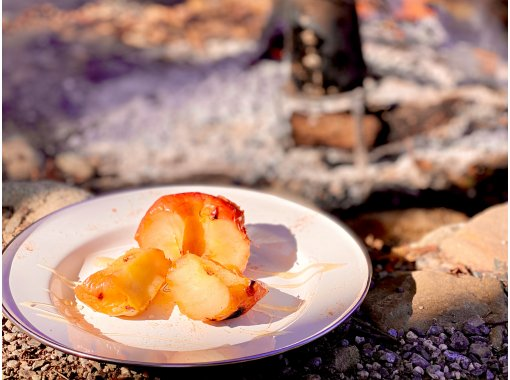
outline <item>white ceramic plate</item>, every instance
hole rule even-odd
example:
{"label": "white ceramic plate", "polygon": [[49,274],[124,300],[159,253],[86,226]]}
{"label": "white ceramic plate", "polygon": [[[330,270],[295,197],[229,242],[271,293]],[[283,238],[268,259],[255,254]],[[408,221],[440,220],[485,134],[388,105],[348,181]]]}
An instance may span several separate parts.
{"label": "white ceramic plate", "polygon": [[[95,198],[60,210],[38,221],[23,232],[6,249],[3,256],[3,313],[28,334],[48,345],[65,352],[96,360],[138,365],[175,367],[223,364],[252,360],[280,353],[305,344],[327,333],[347,318],[360,304],[367,293],[371,274],[370,260],[364,248],[342,224],[319,212],[273,195],[241,188],[206,186],[171,186],[129,191]],[[149,207],[162,195],[193,191],[225,196],[244,209],[247,232],[252,242],[250,259],[245,275],[262,281],[269,286],[269,293],[244,316],[215,324],[208,324],[191,320],[180,314],[177,307],[169,307],[163,302],[155,302],[142,315],[135,318],[110,317],[93,311],[75,300],[72,284],[105,266],[108,259],[120,256],[127,248],[136,247],[134,234],[141,219]]]}

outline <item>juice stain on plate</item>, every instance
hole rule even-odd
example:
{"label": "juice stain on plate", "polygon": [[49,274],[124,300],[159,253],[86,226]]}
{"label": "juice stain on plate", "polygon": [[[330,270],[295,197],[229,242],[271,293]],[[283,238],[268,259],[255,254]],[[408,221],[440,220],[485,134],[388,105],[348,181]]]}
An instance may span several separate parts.
{"label": "juice stain on plate", "polygon": [[297,311],[301,306],[304,302],[303,300],[299,300],[300,302],[299,301],[296,305],[286,306],[279,306],[267,304],[260,303],[255,306],[256,310],[262,312],[260,309],[274,311],[281,311],[287,313],[293,313]]}
{"label": "juice stain on plate", "polygon": [[[125,335],[125,333],[110,333],[99,330],[85,321],[75,301],[62,298],[50,292],[53,304],[40,304],[32,302],[23,302],[23,306],[38,310],[40,316],[65,323],[72,324],[91,333],[111,337]],[[346,264],[324,263],[313,263],[295,272],[273,272],[251,268],[247,270],[262,275],[276,277],[286,280],[299,280],[297,281],[290,281],[286,284],[271,285],[276,288],[297,288],[304,285],[318,274],[337,269],[342,267]],[[292,304],[278,304],[258,303],[252,310],[266,316],[265,329],[256,331],[242,330],[250,335],[259,337],[280,335],[281,331],[274,331],[270,328],[280,314],[289,315],[297,313],[305,302],[297,297]],[[163,286],[146,310],[137,316],[120,318],[126,320],[168,320],[175,307],[175,303],[172,299],[171,294],[165,286]],[[38,265],[43,269],[48,270],[56,276],[58,282],[73,290],[79,282],[70,280],[55,270],[43,265]],[[115,259],[107,256],[99,256],[94,259],[93,266],[105,268]],[[305,279],[299,279],[303,275],[307,275]],[[56,311],[48,311],[49,307]],[[163,336],[160,340],[167,340]]]}
{"label": "juice stain on plate", "polygon": [[328,271],[337,269],[345,266],[345,264],[323,263],[315,263],[309,265],[297,272],[274,272],[256,269],[250,268],[248,270],[255,273],[264,275],[268,277],[277,277],[285,279],[292,279],[296,278],[300,276],[307,271],[311,269],[318,268],[318,269],[313,275],[319,273],[323,273]]}
{"label": "juice stain on plate", "polygon": [[55,312],[47,310],[47,308],[51,308],[56,309],[55,305],[37,302],[26,301],[20,303],[20,305],[38,311],[37,315],[45,318],[54,320],[67,323],[70,323],[61,313]]}
{"label": "juice stain on plate", "polygon": [[49,271],[61,280],[63,284],[67,285],[69,288],[74,289],[78,283],[78,282],[70,280],[61,274],[56,271],[55,269],[45,266],[41,264],[38,264],[39,268],[40,266],[41,268]]}

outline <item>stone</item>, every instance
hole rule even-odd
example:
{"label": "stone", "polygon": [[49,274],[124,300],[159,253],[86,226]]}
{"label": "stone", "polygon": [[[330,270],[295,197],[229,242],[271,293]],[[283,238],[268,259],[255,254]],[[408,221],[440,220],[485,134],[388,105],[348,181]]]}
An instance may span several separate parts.
{"label": "stone", "polygon": [[434,270],[441,270],[446,272],[450,271],[451,266],[444,262],[440,256],[439,251],[439,244],[447,237],[451,235],[463,226],[464,222],[458,222],[460,223],[447,224],[439,227],[427,233],[419,240],[407,245],[396,247],[393,251],[398,255],[411,262],[415,263],[416,269],[421,270],[425,270],[429,269]]}
{"label": "stone", "polygon": [[32,365],[31,369],[34,370],[36,370],[43,366],[46,363],[45,360],[41,360],[35,360]]}
{"label": "stone", "polygon": [[38,178],[41,176],[42,166],[44,161],[41,153],[38,152],[26,138],[18,135],[15,135],[2,141],[2,167],[5,174],[5,179],[14,180],[33,180]]}
{"label": "stone", "polygon": [[452,335],[449,342],[451,348],[455,349],[453,350],[458,350],[463,351],[467,349],[469,345],[469,341],[465,335],[461,332],[457,331],[452,334]]}
{"label": "stone", "polygon": [[413,353],[410,359],[410,361],[415,367],[418,366],[422,368],[426,368],[428,367],[430,363],[421,355],[416,353]]}
{"label": "stone", "polygon": [[414,366],[413,372],[414,372],[420,375],[423,375],[425,371],[424,370],[422,367],[418,366],[416,366],[415,368]]}
{"label": "stone", "polygon": [[[311,146],[320,145],[352,150],[357,145],[355,125],[356,126],[354,117],[348,113],[328,113],[317,115],[307,115],[300,112],[296,112],[292,114],[290,121],[292,128],[292,134],[294,142],[298,145],[307,145]],[[372,147],[381,128],[381,123],[374,115],[364,115],[363,120],[363,139],[366,147]]]}
{"label": "stone", "polygon": [[418,337],[413,331],[408,331],[406,335],[407,340],[411,342],[415,341],[419,338]]}
{"label": "stone", "polygon": [[467,320],[463,327],[463,332],[470,335],[478,335],[484,332],[485,321],[481,317],[477,315],[478,316],[474,316]]}
{"label": "stone", "polygon": [[94,168],[86,158],[80,154],[72,152],[64,152],[58,154],[55,158],[55,165],[57,169],[64,178],[72,183],[81,184],[92,178],[94,174]]}
{"label": "stone", "polygon": [[427,371],[426,371],[429,376],[431,376],[432,379],[437,379],[441,376],[443,375],[443,374],[439,365],[431,365],[427,367]]}
{"label": "stone", "polygon": [[360,360],[360,354],[358,348],[355,346],[349,346],[347,347],[343,347],[336,349],[334,353],[333,366],[340,372],[344,372],[356,367],[356,365]]}
{"label": "stone", "polygon": [[2,217],[3,221],[2,226],[2,244],[4,248],[17,234],[41,218],[61,208],[88,199],[93,195],[89,192],[69,185],[53,181],[48,180],[39,182],[23,181],[7,181],[2,184],[2,207],[4,211]]}
{"label": "stone", "polygon": [[476,215],[469,220],[445,225],[431,231],[417,241],[403,247],[395,247],[394,252],[409,261],[415,262],[416,268],[420,270],[435,270],[447,272],[456,271],[473,274],[478,277],[489,276],[506,282],[507,272],[507,214],[508,206],[506,202],[492,206]]}
{"label": "stone", "polygon": [[476,215],[467,223],[451,236],[442,241],[440,245],[440,254],[445,260],[455,264],[460,263],[475,273],[495,275],[499,278],[506,279],[508,272],[507,268],[508,262],[507,258],[508,252],[508,203],[493,206]]}
{"label": "stone", "polygon": [[430,335],[437,336],[443,332],[444,332],[444,330],[442,326],[436,325],[432,325],[427,331],[427,335]]}
{"label": "stone", "polygon": [[16,334],[12,333],[7,333],[3,334],[3,340],[7,342],[11,342],[16,338]]}
{"label": "stone", "polygon": [[7,367],[10,368],[15,368],[19,367],[20,364],[19,361],[15,360],[9,360],[7,363]]}
{"label": "stone", "polygon": [[381,359],[388,363],[394,363],[397,361],[398,357],[396,353],[388,350],[381,355]]}
{"label": "stone", "polygon": [[492,328],[489,334],[489,339],[491,343],[492,346],[497,350],[501,350],[504,340],[505,327],[501,325],[497,325]]}
{"label": "stone", "polygon": [[119,378],[129,378],[131,376],[131,372],[128,368],[124,367],[120,367],[120,374]]}
{"label": "stone", "polygon": [[315,368],[320,368],[322,364],[322,358],[320,357],[314,357],[310,359],[309,363],[310,367]]}
{"label": "stone", "polygon": [[487,360],[491,355],[492,354],[490,346],[484,343],[472,343],[469,347],[469,352],[479,358],[482,362]]}
{"label": "stone", "polygon": [[41,342],[37,340],[32,338],[32,339],[27,340],[27,344],[30,346],[35,347],[39,347],[43,344]]}
{"label": "stone", "polygon": [[[434,324],[459,329],[472,317],[483,315],[487,323],[493,323],[506,321],[507,315],[507,298],[499,280],[491,278],[477,278],[467,275],[454,275],[440,272],[426,271],[415,271],[413,272],[401,272],[395,273],[377,282],[374,288],[369,292],[362,305],[362,309],[366,311],[377,327],[384,331],[393,328],[397,330],[421,329],[426,330]],[[401,288],[403,292],[397,292],[396,288]]]}

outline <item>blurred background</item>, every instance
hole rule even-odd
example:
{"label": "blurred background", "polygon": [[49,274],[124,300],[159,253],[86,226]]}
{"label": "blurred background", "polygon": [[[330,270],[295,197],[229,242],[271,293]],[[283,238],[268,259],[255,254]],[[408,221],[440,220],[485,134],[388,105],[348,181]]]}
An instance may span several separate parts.
{"label": "blurred background", "polygon": [[4,181],[51,179],[73,184],[98,194],[127,188],[179,183],[206,183],[229,184],[272,190],[299,197],[329,211],[401,207],[408,204],[433,205],[445,204],[471,214],[507,199],[508,172],[507,83],[507,0],[388,0],[320,1],[310,8],[305,1],[187,0],[3,0],[3,157],[2,173]]}

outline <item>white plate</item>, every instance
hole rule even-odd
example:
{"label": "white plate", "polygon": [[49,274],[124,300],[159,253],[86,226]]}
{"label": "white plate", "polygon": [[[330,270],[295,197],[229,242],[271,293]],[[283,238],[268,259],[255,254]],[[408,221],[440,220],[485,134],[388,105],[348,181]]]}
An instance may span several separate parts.
{"label": "white plate", "polygon": [[[173,186],[136,190],[98,197],[60,210],[40,220],[21,233],[6,249],[3,256],[3,313],[28,334],[46,344],[62,351],[91,359],[137,365],[176,367],[181,366],[200,366],[248,361],[280,353],[305,344],[325,334],[341,323],[360,305],[368,290],[372,269],[365,249],[342,224],[323,214],[279,197],[256,191],[231,187],[199,186]],[[149,207],[163,194],[197,191],[229,198],[244,210],[247,231],[252,242],[250,259],[245,276],[261,280],[269,286],[269,293],[244,316],[216,324],[208,324],[191,320],[181,315],[177,307],[169,308],[157,301],[142,315],[135,318],[110,317],[93,311],[75,300],[72,283],[80,280],[104,266],[107,259],[120,256],[127,248],[136,247],[134,234],[141,219]]]}

